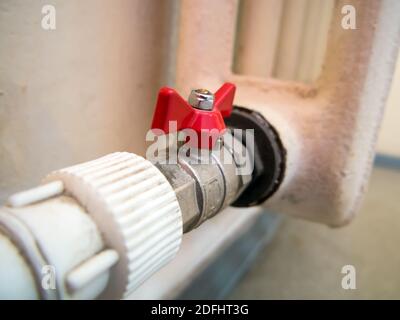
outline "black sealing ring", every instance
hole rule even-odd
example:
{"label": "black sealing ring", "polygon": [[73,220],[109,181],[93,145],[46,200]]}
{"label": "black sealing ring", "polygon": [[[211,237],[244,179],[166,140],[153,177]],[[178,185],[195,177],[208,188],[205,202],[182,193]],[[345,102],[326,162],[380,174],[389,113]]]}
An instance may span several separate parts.
{"label": "black sealing ring", "polygon": [[[251,182],[239,197],[232,205],[238,207],[247,207],[257,205],[263,202],[273,194],[278,188],[283,178],[285,170],[286,155],[286,151],[283,146],[276,131],[268,121],[259,113],[243,107],[235,106],[230,116],[224,119],[227,126],[233,129],[254,129],[254,150],[248,150],[254,154],[254,168]],[[246,145],[244,133],[242,143]],[[249,144],[248,149],[253,148]]]}

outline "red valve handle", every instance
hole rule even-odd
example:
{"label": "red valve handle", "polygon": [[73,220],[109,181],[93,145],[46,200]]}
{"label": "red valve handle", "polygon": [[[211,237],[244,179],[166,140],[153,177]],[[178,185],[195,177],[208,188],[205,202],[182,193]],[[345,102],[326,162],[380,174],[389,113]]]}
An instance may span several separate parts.
{"label": "red valve handle", "polygon": [[[195,131],[198,138],[194,141],[190,138],[188,143],[193,147],[210,149],[214,146],[217,139],[225,132],[226,128],[223,117],[228,117],[231,113],[236,86],[230,83],[224,83],[214,95],[214,104],[212,110],[202,110],[194,108],[173,89],[166,87],[160,89],[152,124],[152,129],[160,129],[166,134],[187,129],[191,129]],[[177,125],[175,129],[170,128],[169,121],[176,121]]]}

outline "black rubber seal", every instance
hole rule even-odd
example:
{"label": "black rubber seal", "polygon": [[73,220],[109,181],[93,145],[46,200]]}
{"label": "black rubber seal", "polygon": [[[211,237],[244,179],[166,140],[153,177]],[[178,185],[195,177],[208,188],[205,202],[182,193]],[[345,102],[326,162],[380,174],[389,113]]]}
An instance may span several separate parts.
{"label": "black rubber seal", "polygon": [[[277,132],[267,120],[258,112],[243,107],[235,106],[229,118],[224,118],[227,127],[242,129],[254,129],[254,150],[248,150],[254,154],[254,170],[252,174],[252,179],[250,183],[240,196],[232,205],[238,207],[246,207],[258,205],[263,202],[273,194],[278,188],[283,178],[285,170],[286,152],[280,140]],[[242,143],[246,145],[245,136],[244,134]],[[249,149],[252,146],[245,146]]]}

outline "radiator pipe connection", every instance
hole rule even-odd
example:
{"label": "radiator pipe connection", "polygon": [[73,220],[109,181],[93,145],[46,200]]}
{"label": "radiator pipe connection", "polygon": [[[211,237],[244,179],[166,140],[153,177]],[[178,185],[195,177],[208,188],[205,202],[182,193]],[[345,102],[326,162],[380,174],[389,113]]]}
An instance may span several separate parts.
{"label": "radiator pipe connection", "polygon": [[[248,206],[262,202],[276,191],[283,178],[285,153],[276,131],[259,115],[246,108],[232,108],[234,85],[226,84],[214,94],[204,90],[192,92],[188,104],[171,89],[161,89],[152,129],[166,128],[163,121],[178,120],[177,132],[164,132],[164,137],[178,134],[193,127],[204,137],[159,150],[156,157],[143,158],[129,152],[116,152],[92,161],[55,171],[46,176],[40,186],[12,195],[5,206],[0,209],[0,247],[2,251],[0,267],[0,298],[61,299],[124,298],[175,256],[180,246],[183,233],[188,232],[199,226],[229,205]],[[217,127],[214,133],[201,131],[200,124]],[[172,107],[179,105],[178,112]]]}

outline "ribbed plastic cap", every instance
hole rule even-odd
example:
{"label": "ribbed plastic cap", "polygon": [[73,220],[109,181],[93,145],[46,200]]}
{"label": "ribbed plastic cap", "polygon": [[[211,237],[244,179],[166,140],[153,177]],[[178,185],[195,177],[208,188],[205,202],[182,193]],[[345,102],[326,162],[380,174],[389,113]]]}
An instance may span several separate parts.
{"label": "ribbed plastic cap", "polygon": [[142,283],[146,279],[167,263],[177,254],[182,238],[182,214],[174,191],[164,175],[149,161],[139,156],[125,152],[117,152],[89,162],[56,171],[47,176],[45,181],[62,180],[67,193],[71,195],[84,206],[97,225],[103,235],[107,246],[118,251],[120,258],[119,262],[112,268],[109,284],[101,298],[125,297]]}

